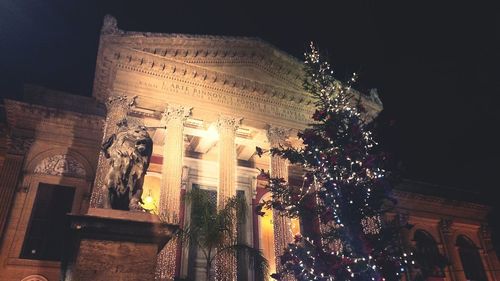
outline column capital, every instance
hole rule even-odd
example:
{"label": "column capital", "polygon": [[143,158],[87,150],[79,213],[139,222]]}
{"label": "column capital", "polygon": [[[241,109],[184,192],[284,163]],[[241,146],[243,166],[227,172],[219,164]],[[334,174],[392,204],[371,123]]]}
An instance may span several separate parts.
{"label": "column capital", "polygon": [[272,125],[269,125],[269,127],[267,130],[267,137],[272,147],[277,146],[280,144],[282,144],[290,137],[291,131],[291,129]]}
{"label": "column capital", "polygon": [[217,121],[217,127],[219,131],[224,130],[231,130],[235,132],[239,127],[240,126],[243,119],[242,117],[237,117],[226,115],[219,115],[219,117]]}
{"label": "column capital", "polygon": [[163,113],[162,114],[162,122],[164,122],[164,124],[168,124],[170,121],[175,120],[181,120],[183,123],[191,114],[192,107],[189,107],[181,105],[173,104],[169,104],[165,109]]}
{"label": "column capital", "polygon": [[482,223],[480,227],[480,232],[484,240],[485,239],[491,239],[491,229],[488,223]]}
{"label": "column capital", "polygon": [[13,135],[9,135],[7,138],[7,153],[14,155],[24,155],[29,149],[34,141],[34,138],[22,136]]}
{"label": "column capital", "polygon": [[129,108],[135,105],[136,103],[137,96],[130,97],[126,95],[116,95],[108,97],[108,98],[105,104],[108,110],[108,111],[112,108],[123,108],[124,110]]}
{"label": "column capital", "polygon": [[447,218],[442,218],[439,222],[438,226],[440,230],[441,230],[443,234],[447,235],[451,234],[452,231],[451,228],[453,222],[451,219]]}

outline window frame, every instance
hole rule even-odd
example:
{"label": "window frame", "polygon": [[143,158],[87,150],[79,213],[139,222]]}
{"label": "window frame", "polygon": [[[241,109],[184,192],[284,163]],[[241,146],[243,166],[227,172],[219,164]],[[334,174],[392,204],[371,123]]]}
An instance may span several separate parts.
{"label": "window frame", "polygon": [[6,245],[10,245],[6,261],[6,265],[34,266],[38,266],[50,268],[59,268],[62,262],[58,261],[39,260],[20,258],[22,249],[29,225],[35,203],[36,196],[40,183],[45,184],[67,186],[75,188],[71,213],[80,214],[86,213],[89,207],[91,181],[86,179],[67,177],[39,174],[25,174],[23,181],[20,185],[19,190],[16,194],[14,201],[14,205],[10,215],[12,219],[10,228],[15,228],[12,235],[5,236],[5,241]]}
{"label": "window frame", "polygon": [[[58,184],[49,184],[40,182],[38,186],[30,218],[26,229],[23,243],[20,255],[20,259],[26,259],[46,261],[61,261],[63,255],[62,252],[58,259],[52,259],[49,254],[55,254],[45,251],[41,251],[40,256],[36,257],[30,257],[28,246],[35,236],[33,231],[34,221],[37,220],[35,211],[40,211],[39,209],[40,207],[45,208],[49,210],[53,208],[53,206],[40,206],[38,205],[42,199],[43,195],[39,192],[41,188],[45,188],[52,193],[52,197],[56,193],[56,188],[64,192],[68,192],[72,193],[71,198],[70,212],[72,212],[73,205],[75,199],[76,187],[72,186],[66,186]],[[50,213],[42,217],[45,224],[51,221],[50,217]],[[47,235],[52,233],[45,233],[46,229],[44,227],[44,232],[40,238],[47,243]],[[64,215],[57,211],[57,216],[65,216],[66,211]],[[52,198],[46,203],[54,203]],[[67,227],[66,231],[69,231],[69,224],[65,226]],[[55,246],[50,244],[47,246]]]}

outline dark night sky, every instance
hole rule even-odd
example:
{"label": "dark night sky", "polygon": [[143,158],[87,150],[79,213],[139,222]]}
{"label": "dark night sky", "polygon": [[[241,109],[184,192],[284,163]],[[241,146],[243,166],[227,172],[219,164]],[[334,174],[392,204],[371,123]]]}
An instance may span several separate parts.
{"label": "dark night sky", "polygon": [[456,3],[435,5],[440,1],[401,3],[410,1],[320,1],[333,2],[326,6],[310,1],[294,4],[289,1],[273,4],[255,1],[239,2],[200,1],[196,3],[185,1],[163,1],[159,2],[137,1],[132,5],[124,1],[0,0],[0,88],[4,97],[19,94],[22,83],[33,83],[90,97],[94,71],[99,33],[103,16],[108,13],[115,16],[121,29],[138,31],[245,36],[257,36],[300,59],[312,39],[328,57],[335,69],[337,77],[344,78],[354,71],[360,74],[358,89],[365,91],[377,87],[385,108],[377,121],[379,138],[386,150],[402,163],[402,175],[408,178],[485,192],[494,192],[498,185],[496,178],[500,168],[497,132],[500,119],[496,109],[500,100],[500,12],[493,6],[470,0],[472,6],[461,6]]}

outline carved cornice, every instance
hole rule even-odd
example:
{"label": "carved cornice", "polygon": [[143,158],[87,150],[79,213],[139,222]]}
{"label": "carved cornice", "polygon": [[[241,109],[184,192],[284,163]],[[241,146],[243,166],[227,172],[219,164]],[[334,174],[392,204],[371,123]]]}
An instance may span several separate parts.
{"label": "carved cornice", "polygon": [[270,125],[266,133],[267,133],[267,137],[269,141],[271,146],[274,147],[279,145],[283,145],[285,141],[289,138],[291,133],[291,129],[276,126]]}
{"label": "carved cornice", "polygon": [[442,197],[420,194],[415,192],[411,192],[399,190],[394,190],[393,192],[397,198],[410,200],[415,201],[420,201],[441,206],[447,206],[455,208],[463,208],[483,211],[487,211],[488,206],[484,205],[470,202],[454,200]]}
{"label": "carved cornice", "polygon": [[116,19],[106,14],[101,32],[102,36],[101,40],[107,43],[122,46],[127,46],[142,51],[162,56],[168,56],[183,61],[201,63],[211,63],[223,61],[228,62],[250,59],[253,64],[259,66],[275,76],[292,83],[300,87],[302,83],[302,62],[294,57],[279,49],[267,42],[255,37],[240,37],[205,35],[171,34],[146,32],[126,31],[118,29]]}
{"label": "carved cornice", "polygon": [[12,128],[30,129],[32,130],[37,129],[39,130],[45,126],[50,126],[54,125],[65,128],[71,129],[82,128],[80,129],[98,130],[102,127],[104,120],[102,116],[93,115],[89,114],[85,114],[32,104],[12,100],[4,99],[8,126]]}
{"label": "carved cornice", "polygon": [[180,105],[169,104],[165,110],[162,114],[162,123],[167,124],[171,121],[174,120],[181,120],[181,122],[183,122],[191,115],[191,111],[192,109],[193,108]]}
{"label": "carved cornice", "polygon": [[113,56],[113,61],[123,68],[140,72],[159,77],[183,78],[192,81],[205,84],[204,86],[215,87],[224,91],[237,91],[247,93],[252,93],[262,95],[267,95],[281,100],[285,100],[299,104],[312,105],[314,100],[310,95],[303,91],[280,87],[275,85],[271,85],[237,76],[232,75],[205,68],[201,66],[174,60],[168,58],[155,56],[148,53],[125,48],[118,48],[113,51],[113,54],[107,54]]}
{"label": "carved cornice", "polygon": [[236,132],[236,131],[239,127],[241,124],[243,118],[239,117],[235,117],[226,115],[220,115],[217,121],[217,127],[219,131],[231,131]]}

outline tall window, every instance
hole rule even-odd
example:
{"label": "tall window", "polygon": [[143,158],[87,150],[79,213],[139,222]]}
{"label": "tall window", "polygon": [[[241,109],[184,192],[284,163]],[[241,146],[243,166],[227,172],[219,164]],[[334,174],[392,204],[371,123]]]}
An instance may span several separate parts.
{"label": "tall window", "polygon": [[416,246],[415,253],[415,257],[417,261],[421,271],[422,276],[424,279],[430,277],[444,277],[443,269],[447,264],[447,260],[444,256],[440,254],[435,241],[431,235],[427,232],[423,230],[416,230],[414,235],[414,239]]}
{"label": "tall window", "polygon": [[477,248],[471,240],[463,235],[460,235],[457,239],[456,245],[457,245],[460,257],[464,271],[467,280],[476,281],[487,281],[483,266]]}
{"label": "tall window", "polygon": [[21,258],[27,259],[48,260],[57,261],[61,259],[63,247],[63,242],[67,235],[69,230],[69,222],[66,214],[71,212],[75,190],[73,187],[60,186],[41,183],[38,188],[33,209],[26,234],[21,254]]}

